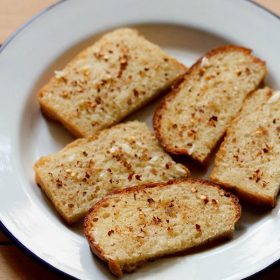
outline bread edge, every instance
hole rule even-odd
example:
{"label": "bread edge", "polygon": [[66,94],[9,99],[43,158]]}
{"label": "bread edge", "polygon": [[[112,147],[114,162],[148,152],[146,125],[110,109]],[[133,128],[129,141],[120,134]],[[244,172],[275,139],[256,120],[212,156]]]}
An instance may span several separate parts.
{"label": "bread edge", "polygon": [[234,192],[239,197],[241,201],[245,201],[250,203],[251,204],[266,207],[273,208],[275,207],[277,202],[276,199],[271,197],[258,195],[248,191],[240,189],[238,186],[235,186],[231,184],[220,181],[218,177],[217,178],[215,173],[212,173],[210,177],[212,181],[221,186],[225,190]]}
{"label": "bread edge", "polygon": [[[113,195],[117,194],[121,194],[140,191],[147,188],[162,187],[179,183],[187,182],[192,184],[195,183],[201,183],[206,185],[210,187],[214,187],[219,190],[223,190],[227,196],[231,199],[235,207],[236,213],[234,224],[240,219],[241,213],[241,206],[237,197],[231,193],[224,190],[218,185],[210,181],[201,179],[185,178],[179,178],[170,180],[164,183],[152,183],[144,184],[136,186],[129,187],[125,189],[115,191],[109,194],[95,204],[89,211],[87,215],[84,220],[84,234],[88,241],[90,247],[93,253],[108,264],[110,270],[115,276],[120,277],[122,276],[124,272],[128,271],[128,272],[132,271],[146,262],[160,258],[166,256],[170,256],[170,254],[160,256],[142,261],[138,263],[132,264],[132,269],[126,268],[121,268],[120,264],[115,260],[105,257],[104,251],[102,249],[95,240],[90,233],[90,215],[95,212]],[[223,237],[231,237],[233,232],[231,231],[211,239],[206,240],[205,243],[211,240],[215,240],[219,239]],[[188,251],[190,248],[181,251],[176,253]],[[197,246],[203,245],[203,243]]]}
{"label": "bread edge", "polygon": [[55,205],[53,198],[52,200],[52,195],[45,186],[39,175],[36,171],[35,167],[34,166],[35,174],[35,179],[36,183],[38,186],[43,192],[51,203],[55,209],[67,224],[71,225],[80,220],[82,218],[76,217],[72,218],[64,214],[64,212],[60,210],[60,208]]}
{"label": "bread edge", "polygon": [[43,114],[47,119],[61,123],[74,137],[79,138],[83,137],[87,137],[89,135],[84,134],[82,130],[79,130],[78,126],[73,125],[71,122],[69,122],[60,116],[56,111],[51,108],[53,107],[48,106],[44,100],[40,98],[41,91],[42,93],[44,89],[44,87],[38,92],[37,96],[38,102],[39,102],[41,111]]}

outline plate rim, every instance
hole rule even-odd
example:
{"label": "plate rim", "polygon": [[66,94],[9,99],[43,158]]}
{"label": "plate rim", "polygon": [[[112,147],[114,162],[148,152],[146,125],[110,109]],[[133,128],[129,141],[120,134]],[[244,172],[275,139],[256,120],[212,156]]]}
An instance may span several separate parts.
{"label": "plate rim", "polygon": [[[39,256],[26,246],[19,240],[15,236],[0,219],[0,229],[11,241],[12,239],[13,244],[28,256],[32,258],[36,262],[51,270],[53,272],[58,275],[72,279],[79,279],[71,275],[56,267]],[[8,37],[0,46],[0,55],[4,51],[15,38],[25,29],[29,26],[38,18],[62,4],[68,2],[68,0],[57,0],[59,1],[45,8],[33,16],[28,20],[20,26],[12,33]],[[280,257],[267,266],[242,279],[257,279],[257,278],[275,267],[275,266],[280,265]],[[264,11],[280,21],[280,17],[279,15],[258,3],[253,0],[243,0],[263,11]]]}

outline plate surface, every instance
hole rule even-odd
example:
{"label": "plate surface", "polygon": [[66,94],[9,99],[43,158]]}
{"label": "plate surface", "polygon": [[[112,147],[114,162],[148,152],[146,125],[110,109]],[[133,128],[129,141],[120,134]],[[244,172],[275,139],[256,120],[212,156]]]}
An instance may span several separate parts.
{"label": "plate surface", "polygon": [[[19,32],[6,42],[0,52],[0,113],[0,217],[2,225],[26,248],[39,258],[57,269],[80,279],[114,279],[103,264],[92,255],[79,225],[73,228],[67,226],[63,223],[34,182],[33,165],[38,157],[57,151],[74,138],[59,124],[49,122],[42,117],[36,99],[36,92],[51,77],[54,70],[61,69],[75,54],[98,38],[101,34],[120,26],[134,26],[149,39],[189,66],[209,49],[229,43],[243,45],[253,49],[255,54],[267,61],[270,74],[266,83],[275,88],[280,88],[280,55],[279,19],[247,1],[203,0],[124,0],[120,1],[108,0],[86,0],[80,1],[68,0],[60,3],[49,9],[23,27]],[[256,273],[280,258],[280,204],[271,211],[264,212],[244,206],[242,217],[232,240],[217,246],[180,257],[167,258],[146,265],[134,273],[127,275],[122,279],[181,279],[187,277],[191,279],[239,279]],[[156,102],[129,118],[143,120],[150,124],[152,115]],[[211,166],[206,170],[193,173],[200,176],[207,176]]]}

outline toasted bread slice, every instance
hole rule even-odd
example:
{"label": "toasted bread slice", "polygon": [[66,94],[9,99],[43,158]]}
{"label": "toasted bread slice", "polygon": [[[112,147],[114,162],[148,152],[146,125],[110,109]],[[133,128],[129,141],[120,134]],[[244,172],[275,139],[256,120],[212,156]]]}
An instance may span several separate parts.
{"label": "toasted bread slice", "polygon": [[98,131],[111,126],[119,122],[125,117],[164,91],[181,78],[186,71],[186,67],[181,64],[164,52],[157,46],[148,41],[135,30],[127,28],[121,28],[105,35],[95,43],[82,52],[76,57],[61,71],[55,71],[56,75],[42,88],[38,95],[42,111],[51,118],[59,121],[77,137],[86,137],[94,135]]}
{"label": "toasted bread slice", "polygon": [[165,150],[173,154],[185,154],[202,163],[205,163],[206,159],[226,130],[232,120],[240,110],[246,97],[251,91],[255,90],[266,75],[266,67],[264,62],[257,58],[251,55],[251,50],[236,46],[227,46],[212,50],[194,64],[189,70],[180,86],[168,95],[164,99],[157,109],[154,116],[154,127],[157,137],[161,143]]}
{"label": "toasted bread slice", "polygon": [[125,272],[130,272],[149,260],[184,251],[188,249],[222,237],[231,237],[236,223],[240,217],[241,209],[236,197],[224,191],[213,183],[204,180],[186,179],[180,179],[165,183],[153,184],[129,188],[125,190],[121,190],[106,197],[95,205],[86,217],[84,225],[84,231],[93,252],[108,264],[111,272],[117,276],[121,276]]}
{"label": "toasted bread slice", "polygon": [[231,126],[227,131],[226,136],[216,156],[214,168],[211,175],[211,179],[227,188],[236,190],[239,196],[247,200],[256,204],[263,204],[272,207],[276,205],[276,199],[280,186],[280,92],[274,92],[268,88],[258,90],[248,97],[239,116],[233,122]]}
{"label": "toasted bread slice", "polygon": [[158,143],[154,135],[143,122],[134,121],[118,125],[110,129],[103,130],[97,136],[87,139],[79,139],[70,144],[56,154],[40,158],[36,163],[34,167],[36,175],[36,181],[52,202],[57,210],[68,223],[73,223],[84,217],[87,212],[92,206],[96,202],[111,191],[124,188],[129,186],[153,182],[167,181],[173,178],[184,177],[189,175],[188,169],[183,165],[175,163],[170,156],[165,153]]}

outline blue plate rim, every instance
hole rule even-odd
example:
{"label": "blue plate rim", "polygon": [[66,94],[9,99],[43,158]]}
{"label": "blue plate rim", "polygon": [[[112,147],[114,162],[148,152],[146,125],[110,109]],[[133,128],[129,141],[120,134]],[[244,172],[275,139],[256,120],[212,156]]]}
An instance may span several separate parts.
{"label": "blue plate rim", "polygon": [[[0,229],[14,244],[28,255],[38,263],[43,265],[59,275],[64,278],[71,279],[78,279],[63,271],[57,268],[41,258],[20,242],[8,229],[0,220]],[[6,39],[0,47],[0,55],[9,44],[20,32],[26,28],[38,18],[51,10],[64,3],[69,0],[61,0],[55,3],[44,9],[22,25]],[[263,275],[277,266],[280,265],[280,258],[266,267],[243,279],[251,280],[256,279]],[[244,0],[264,11],[268,13],[279,20],[280,20],[280,16],[263,6],[258,3],[254,2],[254,0]]]}

